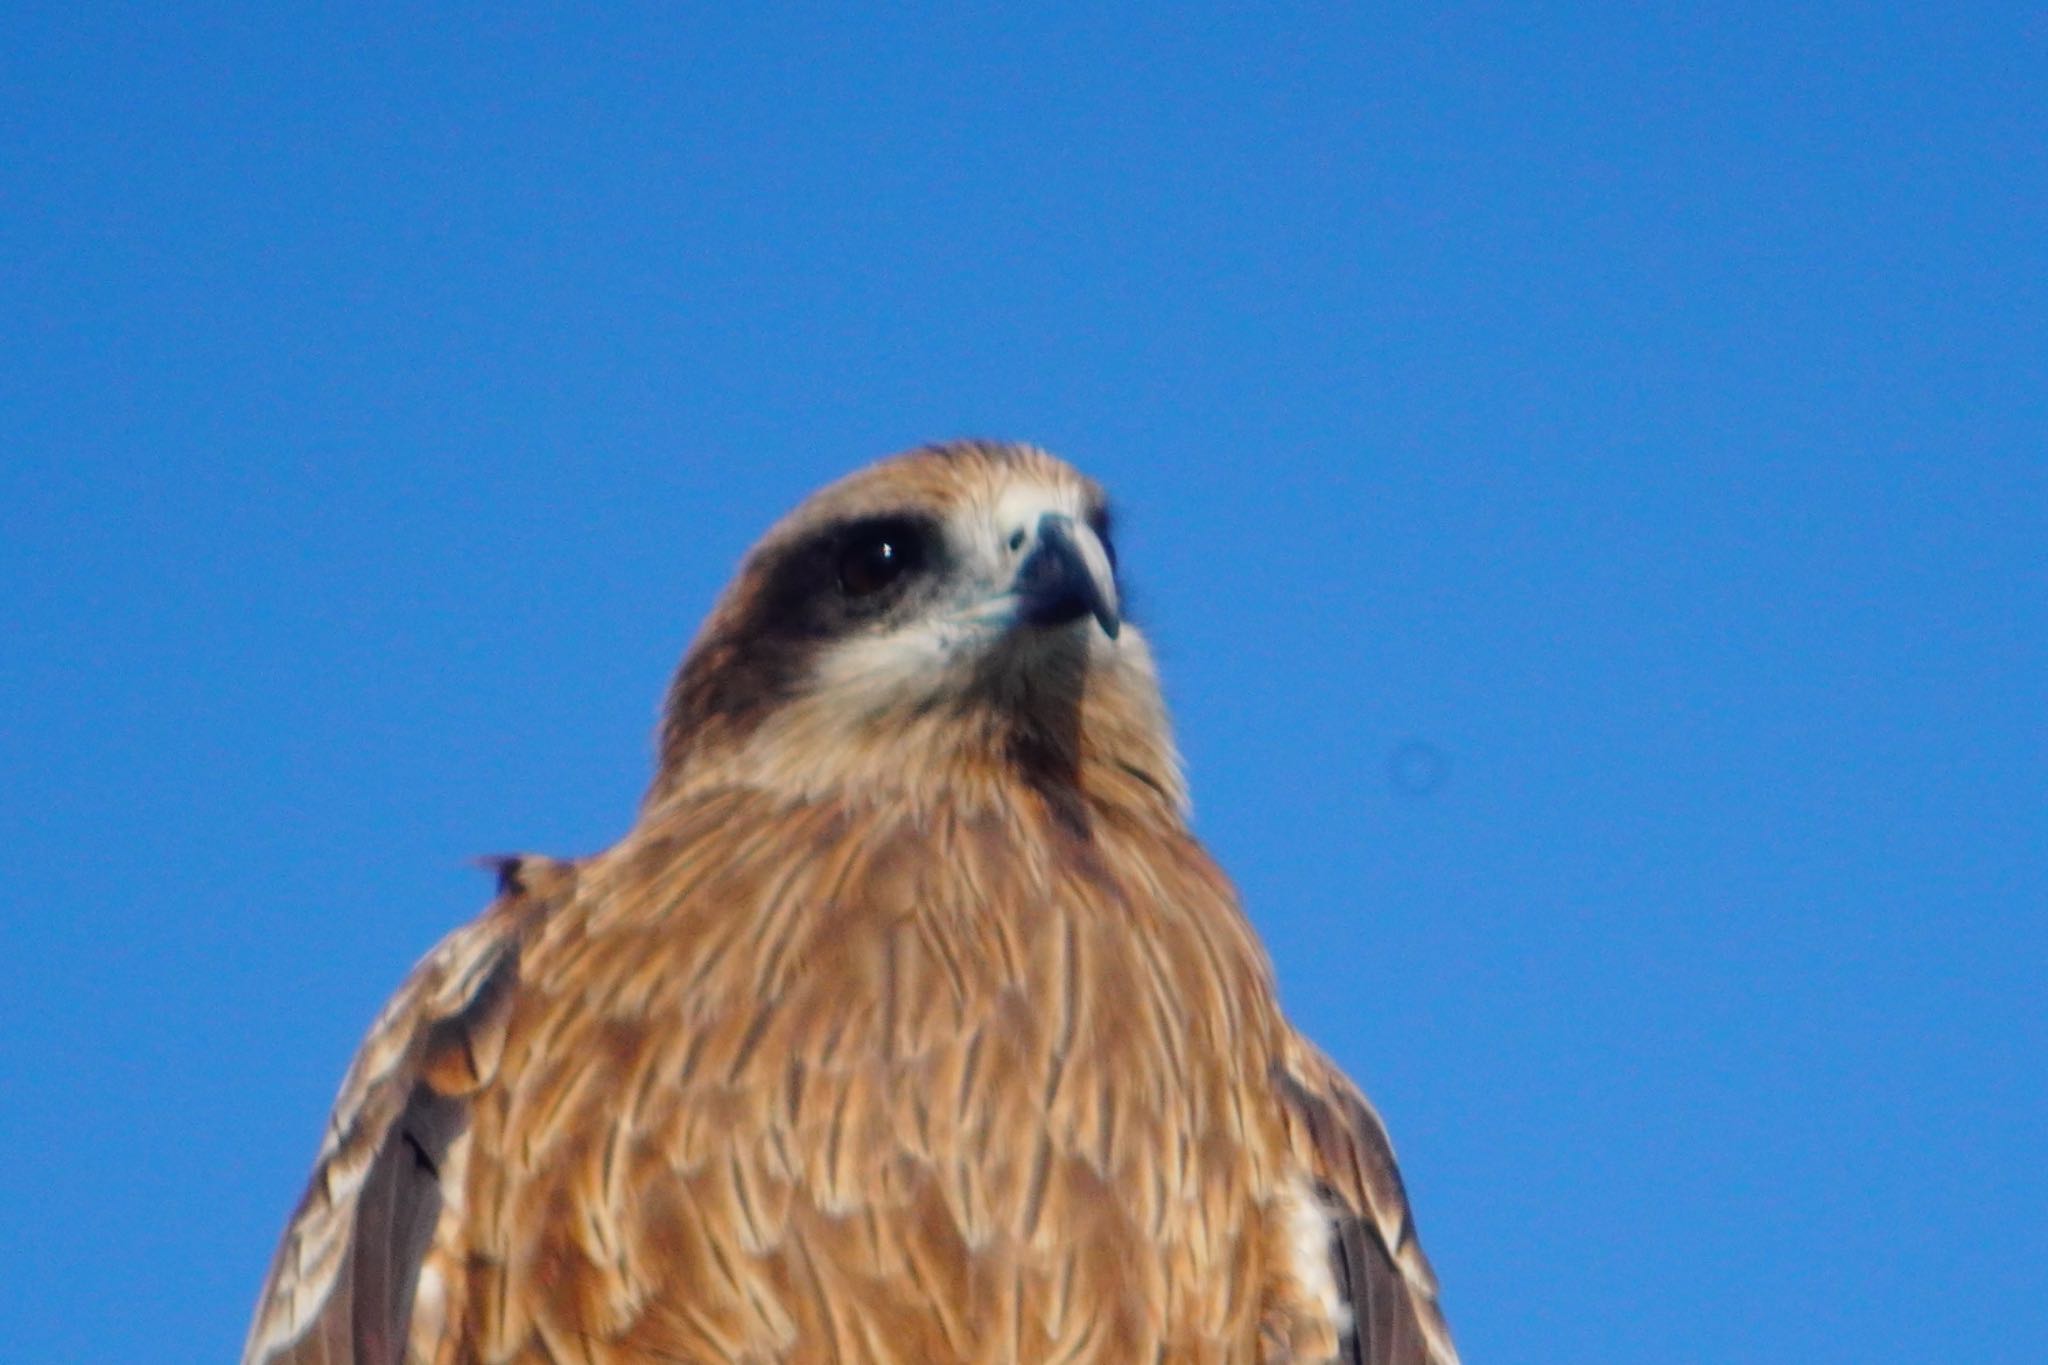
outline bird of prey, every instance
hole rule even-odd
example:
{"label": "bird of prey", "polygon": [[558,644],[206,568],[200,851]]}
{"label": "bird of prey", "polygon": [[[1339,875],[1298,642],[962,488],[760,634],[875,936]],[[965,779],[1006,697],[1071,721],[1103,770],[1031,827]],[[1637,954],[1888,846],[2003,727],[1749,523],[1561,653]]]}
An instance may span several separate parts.
{"label": "bird of prey", "polygon": [[1354,1362],[1455,1365],[1456,1358],[1383,1126],[1355,1087],[1281,1015],[1268,962],[1228,882],[1190,832],[1182,777],[1146,641],[1123,617],[1109,516],[1100,487],[1048,453],[1027,446],[964,442],[897,455],[824,488],[768,532],[717,603],[667,693],[652,787],[624,839],[594,857],[503,859],[497,899],[425,958],[376,1021],[344,1081],[311,1180],[277,1250],[246,1345],[247,1365],[977,1362]]}

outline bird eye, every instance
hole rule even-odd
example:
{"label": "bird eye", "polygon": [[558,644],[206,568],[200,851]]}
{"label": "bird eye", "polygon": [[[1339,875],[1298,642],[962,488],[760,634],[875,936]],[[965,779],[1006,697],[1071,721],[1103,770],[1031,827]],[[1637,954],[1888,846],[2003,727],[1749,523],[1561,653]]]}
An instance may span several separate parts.
{"label": "bird eye", "polygon": [[838,557],[837,574],[840,588],[851,599],[871,598],[891,587],[923,564],[924,546],[922,536],[914,526],[898,522],[887,522],[856,528],[845,541]]}
{"label": "bird eye", "polygon": [[1112,523],[1110,514],[1106,508],[1097,508],[1088,514],[1087,523],[1101,544],[1112,571],[1117,568],[1117,556],[1112,536]]}

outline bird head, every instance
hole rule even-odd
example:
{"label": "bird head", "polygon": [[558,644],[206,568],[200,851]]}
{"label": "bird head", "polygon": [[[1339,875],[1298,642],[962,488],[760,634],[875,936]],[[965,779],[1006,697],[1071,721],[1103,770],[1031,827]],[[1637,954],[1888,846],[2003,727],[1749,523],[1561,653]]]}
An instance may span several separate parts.
{"label": "bird head", "polygon": [[662,731],[661,771],[650,799],[710,785],[745,784],[804,798],[826,795],[998,804],[1028,792],[1083,820],[1092,804],[1147,803],[1179,813],[1184,793],[1149,650],[1140,631],[1125,621],[1108,505],[1100,486],[1043,450],[1019,445],[960,443],[921,449],[877,463],[817,492],[768,532],[746,558],[689,652],[669,696]]}

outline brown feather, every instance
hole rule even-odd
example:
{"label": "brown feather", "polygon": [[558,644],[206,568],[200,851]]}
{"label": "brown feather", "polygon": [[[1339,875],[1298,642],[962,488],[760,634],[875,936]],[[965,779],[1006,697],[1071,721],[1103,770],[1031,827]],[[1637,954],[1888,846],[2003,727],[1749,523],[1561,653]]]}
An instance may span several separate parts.
{"label": "brown feather", "polygon": [[1315,1048],[1296,1035],[1280,1061],[1274,1074],[1294,1156],[1313,1174],[1317,1193],[1328,1202],[1335,1226],[1339,1290],[1352,1309],[1354,1323],[1346,1335],[1346,1360],[1368,1365],[1456,1365],[1457,1358],[1437,1300],[1437,1279],[1416,1237],[1408,1199],[1382,1122],[1353,1084]]}
{"label": "brown feather", "polygon": [[996,508],[1021,479],[1076,508],[1099,508],[1100,492],[1041,451],[972,445],[902,458],[832,487],[768,535],[713,615],[672,690],[659,774],[638,823],[616,847],[576,865],[519,859],[503,868],[499,901],[427,959],[378,1022],[345,1083],[330,1137],[267,1284],[245,1361],[365,1363],[399,1358],[445,1365],[515,1362],[1314,1361],[1450,1365],[1454,1358],[1382,1130],[1357,1094],[1280,1016],[1265,958],[1226,881],[1186,829],[1178,768],[1143,638],[1129,628],[1112,644],[1078,629],[1004,644],[961,677],[845,675],[831,635],[775,634],[762,612],[788,610],[786,563],[818,529],[884,510],[937,518]]}

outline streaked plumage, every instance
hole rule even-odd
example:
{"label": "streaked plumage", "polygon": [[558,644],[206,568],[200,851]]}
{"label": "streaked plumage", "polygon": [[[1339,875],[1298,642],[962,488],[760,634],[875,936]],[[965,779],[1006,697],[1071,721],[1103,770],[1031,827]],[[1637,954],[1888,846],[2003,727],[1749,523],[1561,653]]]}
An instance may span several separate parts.
{"label": "streaked plumage", "polygon": [[687,657],[666,706],[658,774],[636,824],[614,848],[579,862],[507,859],[497,901],[428,956],[379,1019],[345,1080],[314,1174],[271,1268],[245,1354],[246,1362],[496,1362],[1217,1361],[1452,1365],[1455,1359],[1383,1129],[1356,1090],[1281,1017],[1266,962],[1226,880],[1187,830],[1181,779],[1145,641],[1121,622],[1100,490],[1051,456],[1024,447],[958,445],[898,456],[822,491],[776,528],[748,558]]}

